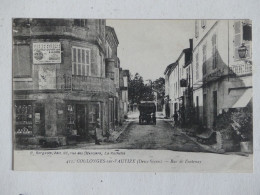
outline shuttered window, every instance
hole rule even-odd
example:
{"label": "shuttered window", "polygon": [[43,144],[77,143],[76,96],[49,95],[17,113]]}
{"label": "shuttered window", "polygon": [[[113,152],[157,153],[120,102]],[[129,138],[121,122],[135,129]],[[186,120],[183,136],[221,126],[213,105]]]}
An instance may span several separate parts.
{"label": "shuttered window", "polygon": [[30,62],[30,46],[28,45],[14,45],[13,48],[13,76],[17,78],[26,78],[31,77],[32,73],[32,65]]}
{"label": "shuttered window", "polygon": [[72,47],[72,74],[75,75],[89,76],[91,75],[90,66],[90,49],[86,48],[76,47]]}

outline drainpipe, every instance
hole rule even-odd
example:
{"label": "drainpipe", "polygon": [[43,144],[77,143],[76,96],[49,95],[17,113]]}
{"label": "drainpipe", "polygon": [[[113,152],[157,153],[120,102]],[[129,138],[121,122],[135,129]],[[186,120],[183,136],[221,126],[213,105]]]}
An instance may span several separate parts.
{"label": "drainpipe", "polygon": [[229,40],[230,36],[229,38],[230,35],[229,30],[229,19],[228,21],[228,82],[229,80],[229,69],[230,63],[229,65],[230,61],[229,63],[230,59],[229,60],[230,56],[230,52],[229,49],[230,51],[230,47],[229,43],[230,45]]}

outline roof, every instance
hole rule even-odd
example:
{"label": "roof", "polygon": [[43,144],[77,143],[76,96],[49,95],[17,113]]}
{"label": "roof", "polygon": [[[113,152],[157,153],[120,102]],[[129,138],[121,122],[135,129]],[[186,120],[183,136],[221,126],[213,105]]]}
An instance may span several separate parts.
{"label": "roof", "polygon": [[113,27],[107,26],[106,27],[106,31],[108,31],[112,33],[115,40],[118,45],[119,43],[119,42],[115,31]]}
{"label": "roof", "polygon": [[178,63],[177,62],[177,61],[167,66],[164,72],[164,75],[168,74],[168,73],[176,67]]}

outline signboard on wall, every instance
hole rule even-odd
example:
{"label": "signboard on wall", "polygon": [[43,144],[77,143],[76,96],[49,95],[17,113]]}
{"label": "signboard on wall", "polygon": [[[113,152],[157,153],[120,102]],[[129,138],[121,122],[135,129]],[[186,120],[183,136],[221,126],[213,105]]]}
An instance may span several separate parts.
{"label": "signboard on wall", "polygon": [[33,43],[33,63],[36,64],[44,64],[57,63],[61,63],[61,46],[60,42],[41,42],[39,43]]}
{"label": "signboard on wall", "polygon": [[45,65],[43,66],[39,66],[38,75],[39,73],[39,89],[56,89],[56,66],[54,65]]}

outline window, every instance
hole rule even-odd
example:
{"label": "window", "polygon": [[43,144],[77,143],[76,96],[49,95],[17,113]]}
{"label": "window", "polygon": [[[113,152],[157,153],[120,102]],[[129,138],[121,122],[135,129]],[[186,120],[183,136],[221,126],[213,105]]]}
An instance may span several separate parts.
{"label": "window", "polygon": [[86,48],[76,47],[72,47],[72,75],[76,75],[91,76],[91,65],[90,67],[91,54],[90,49]]}
{"label": "window", "polygon": [[252,41],[252,26],[249,24],[243,24],[243,40],[246,41]]}
{"label": "window", "polygon": [[77,26],[83,27],[87,26],[87,20],[85,19],[75,19],[74,21],[74,25]]}
{"label": "window", "polygon": [[197,52],[196,57],[196,80],[200,79],[199,78],[199,57]]}
{"label": "window", "polygon": [[252,32],[252,27],[250,23],[249,22],[243,23],[240,21],[235,21],[234,24],[234,41],[233,39],[234,45],[234,59],[236,60],[240,60],[238,52],[238,48],[244,43],[247,48],[248,51],[247,56],[248,57],[250,58],[251,56],[251,50]]}
{"label": "window", "polygon": [[201,20],[201,26],[203,29],[206,28],[206,20]]}
{"label": "window", "polygon": [[33,107],[32,102],[28,101],[17,101],[14,103],[15,115],[15,127],[16,125],[15,132],[17,134],[32,134],[33,130]]}
{"label": "window", "polygon": [[206,63],[207,57],[206,54],[207,49],[206,51],[206,45],[207,44],[203,45],[203,74],[206,74],[206,70],[207,72],[206,68],[207,70]]}
{"label": "window", "polygon": [[32,66],[30,62],[30,46],[28,45],[14,45],[13,48],[13,76],[17,78],[26,78],[31,77],[32,71]]}
{"label": "window", "polygon": [[195,38],[198,38],[199,37],[199,33],[198,20],[196,20],[195,23]]}
{"label": "window", "polygon": [[213,61],[212,65],[212,69],[216,69],[217,67],[218,60],[217,47],[217,36],[215,33],[212,37],[212,57]]}

